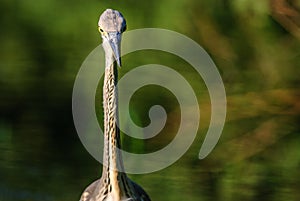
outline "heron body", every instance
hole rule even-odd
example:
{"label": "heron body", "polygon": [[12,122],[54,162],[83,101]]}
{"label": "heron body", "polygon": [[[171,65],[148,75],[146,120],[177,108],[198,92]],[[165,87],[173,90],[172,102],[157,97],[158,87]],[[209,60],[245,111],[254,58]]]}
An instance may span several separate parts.
{"label": "heron body", "polygon": [[120,151],[120,131],[117,125],[118,123],[118,107],[117,102],[118,98],[117,89],[117,70],[118,72],[117,66],[121,66],[120,51],[121,35],[126,29],[126,21],[120,12],[110,9],[106,9],[100,17],[98,24],[103,41],[103,46],[105,53],[105,70],[103,90],[104,123],[104,137],[103,166],[102,174],[101,178],[95,181],[87,187],[81,196],[80,201],[150,201],[150,199],[146,192],[138,185],[128,178],[124,170],[122,158]]}

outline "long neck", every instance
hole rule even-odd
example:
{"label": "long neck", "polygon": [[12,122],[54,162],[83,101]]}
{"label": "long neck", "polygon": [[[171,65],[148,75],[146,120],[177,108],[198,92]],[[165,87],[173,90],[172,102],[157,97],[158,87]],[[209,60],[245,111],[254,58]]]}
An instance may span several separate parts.
{"label": "long neck", "polygon": [[120,148],[120,131],[117,125],[118,123],[117,88],[117,70],[114,64],[110,65],[111,66],[106,66],[105,71],[103,91],[103,96],[104,118],[104,150],[103,161],[104,163],[103,170],[108,172],[113,171],[117,171],[121,164],[117,164],[120,162],[120,155],[118,152],[118,148]]}
{"label": "long neck", "polygon": [[[104,140],[103,165],[102,178],[105,183],[108,189],[111,188],[112,193],[116,196],[122,196],[128,185],[127,183],[126,174],[124,173],[122,157],[120,151],[120,131],[118,127],[118,108],[117,101],[118,103],[117,88],[117,67],[115,63],[107,62],[106,64],[104,80],[103,93],[104,120]],[[110,58],[106,58],[107,60]]]}

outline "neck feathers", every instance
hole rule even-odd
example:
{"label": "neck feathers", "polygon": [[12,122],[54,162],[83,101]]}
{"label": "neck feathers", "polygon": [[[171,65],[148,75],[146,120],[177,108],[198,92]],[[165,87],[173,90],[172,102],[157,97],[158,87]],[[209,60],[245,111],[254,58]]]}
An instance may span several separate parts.
{"label": "neck feathers", "polygon": [[117,148],[120,148],[120,133],[119,129],[117,125],[118,124],[117,91],[117,70],[114,65],[109,66],[111,67],[106,67],[105,72],[103,91],[103,96],[104,118],[104,141],[105,145],[104,160],[104,165],[113,170],[117,170],[118,168],[117,160],[119,156],[117,152]]}
{"label": "neck feathers", "polygon": [[[117,67],[113,64],[105,68],[104,84],[103,89],[103,96],[104,118],[104,143],[103,164],[102,179],[107,187],[108,191],[108,195],[113,196],[121,196],[120,181],[126,175],[124,174],[122,158],[119,150],[120,146],[120,131],[118,127],[118,109],[117,104],[118,100],[117,91]],[[121,174],[118,170],[122,171]]]}

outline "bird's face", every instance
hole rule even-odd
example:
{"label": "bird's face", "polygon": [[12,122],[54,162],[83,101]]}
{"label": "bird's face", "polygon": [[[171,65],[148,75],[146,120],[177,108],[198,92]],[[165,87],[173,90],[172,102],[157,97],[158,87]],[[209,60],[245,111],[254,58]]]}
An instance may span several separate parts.
{"label": "bird's face", "polygon": [[105,51],[107,54],[112,53],[114,58],[119,66],[121,66],[120,51],[121,37],[122,33],[126,30],[126,22],[124,18],[121,13],[115,10],[109,9],[108,9],[104,11],[100,17],[98,24],[98,29],[101,34],[103,41],[103,47]]}

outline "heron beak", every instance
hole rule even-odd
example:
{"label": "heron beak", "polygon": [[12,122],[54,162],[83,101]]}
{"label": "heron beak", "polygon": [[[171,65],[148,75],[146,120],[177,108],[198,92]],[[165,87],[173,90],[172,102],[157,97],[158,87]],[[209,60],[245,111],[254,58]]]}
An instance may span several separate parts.
{"label": "heron beak", "polygon": [[111,49],[112,49],[115,60],[118,66],[121,67],[122,63],[121,65],[120,49],[121,37],[121,33],[115,32],[110,32],[112,33],[108,33],[108,39]]}

